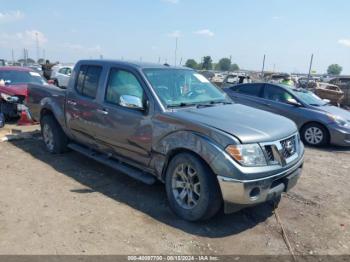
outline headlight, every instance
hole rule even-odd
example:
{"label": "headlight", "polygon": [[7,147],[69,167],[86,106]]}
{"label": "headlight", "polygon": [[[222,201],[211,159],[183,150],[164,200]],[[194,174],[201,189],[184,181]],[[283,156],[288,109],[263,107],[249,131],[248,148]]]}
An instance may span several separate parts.
{"label": "headlight", "polygon": [[19,98],[15,96],[12,96],[2,93],[0,95],[2,99],[6,100],[5,101],[13,103],[18,102]]}
{"label": "headlight", "polygon": [[338,116],[330,115],[332,114],[328,114],[326,115],[330,118],[329,119],[333,121],[339,125],[345,127],[349,126],[349,122],[342,118]]}
{"label": "headlight", "polygon": [[266,166],[267,164],[264,154],[261,148],[258,144],[244,144],[242,145],[231,145],[227,147],[225,151],[235,160],[241,164],[241,165],[246,166],[252,167],[255,166]]}

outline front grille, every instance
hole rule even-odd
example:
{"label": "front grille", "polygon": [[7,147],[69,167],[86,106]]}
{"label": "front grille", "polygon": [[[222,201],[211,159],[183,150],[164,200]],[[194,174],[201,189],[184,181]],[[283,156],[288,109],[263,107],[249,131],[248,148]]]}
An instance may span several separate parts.
{"label": "front grille", "polygon": [[282,156],[286,159],[292,156],[296,153],[296,136],[294,136],[287,139],[283,140],[280,141],[282,148]]}
{"label": "front grille", "polygon": [[279,164],[283,166],[298,153],[298,149],[297,146],[299,142],[299,138],[297,134],[293,136],[282,140],[269,143],[263,143],[262,146],[263,151],[264,151],[267,162],[270,165],[274,165]]}
{"label": "front grille", "polygon": [[271,145],[268,145],[264,147],[265,149],[267,159],[269,163],[272,162],[274,162],[275,161]]}

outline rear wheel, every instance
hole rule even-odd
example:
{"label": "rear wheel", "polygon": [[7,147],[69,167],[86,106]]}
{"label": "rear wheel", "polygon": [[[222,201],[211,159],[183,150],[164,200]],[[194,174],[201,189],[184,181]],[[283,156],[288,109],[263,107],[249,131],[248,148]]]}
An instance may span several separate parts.
{"label": "rear wheel", "polygon": [[311,146],[323,146],[328,144],[329,142],[329,135],[327,129],[323,126],[317,123],[311,123],[304,126],[301,131],[301,137],[304,143]]}
{"label": "rear wheel", "polygon": [[174,212],[182,218],[189,221],[193,221],[209,219],[219,211],[222,203],[222,199],[217,179],[215,175],[205,163],[199,158],[189,153],[182,153],[175,156],[171,161],[168,167],[166,175],[166,191],[170,206]]}
{"label": "rear wheel", "polygon": [[41,130],[43,139],[47,149],[50,153],[57,154],[63,153],[63,152],[67,151],[68,138],[67,137],[58,123],[54,117],[50,115],[47,115],[42,118],[41,123]]}

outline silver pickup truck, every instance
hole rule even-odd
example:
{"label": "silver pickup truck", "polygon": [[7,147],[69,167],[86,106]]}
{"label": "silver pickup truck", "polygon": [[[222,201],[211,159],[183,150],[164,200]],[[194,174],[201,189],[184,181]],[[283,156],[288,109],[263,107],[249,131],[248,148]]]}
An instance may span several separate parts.
{"label": "silver pickup truck", "polygon": [[177,214],[184,219],[192,221],[212,218],[222,206],[227,213],[252,205],[279,198],[282,192],[290,190],[296,183],[300,176],[303,164],[304,148],[294,123],[283,117],[235,103],[223,92],[208,81],[205,77],[190,69],[151,64],[101,60],[88,60],[77,62],[66,90],[53,87],[30,86],[27,104],[34,119],[40,121],[43,138],[47,148],[52,153],[63,153],[68,149],[72,149],[141,181],[151,185],[157,180],[164,182],[170,207]]}

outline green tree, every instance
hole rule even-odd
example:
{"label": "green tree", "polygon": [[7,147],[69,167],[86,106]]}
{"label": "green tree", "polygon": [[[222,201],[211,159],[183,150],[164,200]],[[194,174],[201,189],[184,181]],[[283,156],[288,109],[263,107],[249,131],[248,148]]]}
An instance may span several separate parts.
{"label": "green tree", "polygon": [[44,64],[45,63],[45,59],[41,58],[39,59],[38,59],[37,63],[40,64]]}
{"label": "green tree", "polygon": [[218,69],[222,71],[229,71],[231,67],[231,60],[228,58],[223,58],[219,60],[218,65]]}
{"label": "green tree", "polygon": [[211,56],[204,56],[203,58],[202,69],[209,70],[213,69],[212,68],[212,60]]}
{"label": "green tree", "polygon": [[340,65],[336,64],[332,64],[328,67],[327,72],[328,74],[333,75],[340,75],[342,71],[343,68]]}
{"label": "green tree", "polygon": [[197,69],[198,67],[198,66],[197,62],[193,59],[188,59],[185,64],[185,66],[193,69]]}
{"label": "green tree", "polygon": [[235,63],[231,65],[230,70],[233,71],[238,71],[240,69],[239,66]]}

